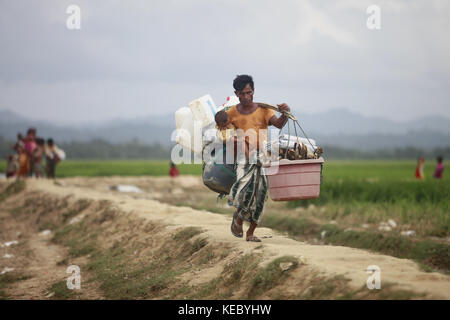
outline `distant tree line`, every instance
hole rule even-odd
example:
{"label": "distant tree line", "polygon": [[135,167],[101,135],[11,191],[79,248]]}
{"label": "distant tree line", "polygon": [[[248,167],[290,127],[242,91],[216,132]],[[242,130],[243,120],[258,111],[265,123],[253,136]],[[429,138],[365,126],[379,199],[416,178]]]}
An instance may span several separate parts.
{"label": "distant tree line", "polygon": [[[107,141],[100,139],[96,139],[86,142],[81,142],[77,141],[56,143],[59,147],[65,151],[68,160],[73,159],[166,159],[170,158],[170,154],[171,148],[157,143],[151,145],[143,144],[137,140],[133,140],[125,143],[121,143],[113,144]],[[7,141],[0,137],[0,154],[3,159],[9,154],[15,153],[10,147],[15,143],[13,141]]]}
{"label": "distant tree line", "polygon": [[[68,159],[166,159],[170,158],[171,150],[171,146],[166,146],[156,143],[151,145],[142,143],[135,139],[125,143],[118,143],[114,144],[102,139],[95,139],[87,142],[83,142],[75,141],[58,143],[56,140],[57,145],[65,151]],[[421,156],[427,159],[434,159],[439,155],[443,156],[445,161],[450,159],[450,146],[442,148],[436,148],[428,150],[412,147],[408,147],[391,149],[368,151],[370,152],[349,149],[333,146],[327,146],[323,146],[324,152],[323,156],[327,159],[389,159],[393,160],[398,159],[416,159]],[[2,159],[14,152],[11,148],[14,142],[0,137],[0,155]]]}

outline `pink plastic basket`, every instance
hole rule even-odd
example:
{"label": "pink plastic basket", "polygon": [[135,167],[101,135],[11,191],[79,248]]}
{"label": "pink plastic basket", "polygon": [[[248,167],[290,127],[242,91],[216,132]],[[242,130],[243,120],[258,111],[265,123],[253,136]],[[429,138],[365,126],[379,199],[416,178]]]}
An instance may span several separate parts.
{"label": "pink plastic basket", "polygon": [[321,175],[321,170],[324,160],[322,157],[318,159],[298,160],[291,160],[283,159],[278,162],[273,164],[268,168],[266,168],[266,174],[268,179],[269,193],[272,200],[277,201],[285,201],[318,198],[320,193]]}

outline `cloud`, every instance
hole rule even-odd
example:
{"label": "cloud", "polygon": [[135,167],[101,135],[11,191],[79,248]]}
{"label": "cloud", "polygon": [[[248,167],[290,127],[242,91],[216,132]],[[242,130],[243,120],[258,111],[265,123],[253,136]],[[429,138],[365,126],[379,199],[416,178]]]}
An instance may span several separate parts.
{"label": "cloud", "polygon": [[[447,88],[450,84],[450,41],[446,33],[450,26],[450,1],[383,1],[379,0],[305,1],[288,0],[281,2],[265,0],[256,1],[194,0],[177,1],[111,0],[96,1],[78,0],[82,15],[81,30],[72,32],[66,28],[66,7],[73,2],[44,0],[37,2],[6,1],[0,2],[0,92],[0,109],[13,109],[37,118],[47,118],[59,121],[64,118],[77,121],[123,117],[129,117],[171,112],[199,96],[210,92],[218,104],[232,93],[231,83],[236,74],[249,73],[255,77],[257,98],[272,102],[286,101],[300,112],[322,111],[337,107],[346,107],[364,114],[406,119],[432,112],[449,116]],[[367,30],[367,8],[371,3],[381,7],[382,29],[375,31]]]}
{"label": "cloud", "polygon": [[325,36],[329,37],[337,43],[340,44],[353,46],[357,45],[357,41],[350,31],[345,30],[332,21],[331,17],[327,15],[323,12],[313,7],[310,2],[306,1],[302,2],[298,2],[299,11],[303,13],[299,20],[299,24],[297,27],[297,33],[296,42],[300,44],[308,44],[314,36]]}

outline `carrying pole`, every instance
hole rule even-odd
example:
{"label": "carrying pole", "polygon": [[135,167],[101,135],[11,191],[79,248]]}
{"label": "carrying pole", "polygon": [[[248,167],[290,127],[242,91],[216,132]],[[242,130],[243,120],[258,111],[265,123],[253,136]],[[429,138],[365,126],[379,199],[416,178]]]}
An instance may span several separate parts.
{"label": "carrying pole", "polygon": [[[276,111],[285,115],[288,119],[287,121],[288,125],[288,145],[286,146],[289,146],[290,136],[290,132],[289,119],[293,121],[294,123],[294,127],[296,136],[298,137],[297,134],[295,125],[298,125],[307,140],[310,144],[314,151],[316,151],[316,149],[309,139],[305,132],[294,115],[291,112],[287,111],[280,111],[278,107],[270,104],[257,102],[255,103],[265,108],[268,108]],[[286,158],[287,150],[286,152],[285,156]],[[281,133],[281,128],[280,131]],[[297,143],[299,142],[298,140]]]}

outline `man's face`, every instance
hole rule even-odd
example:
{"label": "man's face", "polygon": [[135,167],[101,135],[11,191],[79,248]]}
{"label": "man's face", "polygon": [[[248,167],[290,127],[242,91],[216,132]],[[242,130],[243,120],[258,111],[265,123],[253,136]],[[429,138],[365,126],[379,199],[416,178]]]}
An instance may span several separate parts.
{"label": "man's face", "polygon": [[254,92],[249,83],[240,91],[235,91],[236,96],[238,97],[242,105],[247,105],[253,102],[253,96]]}

